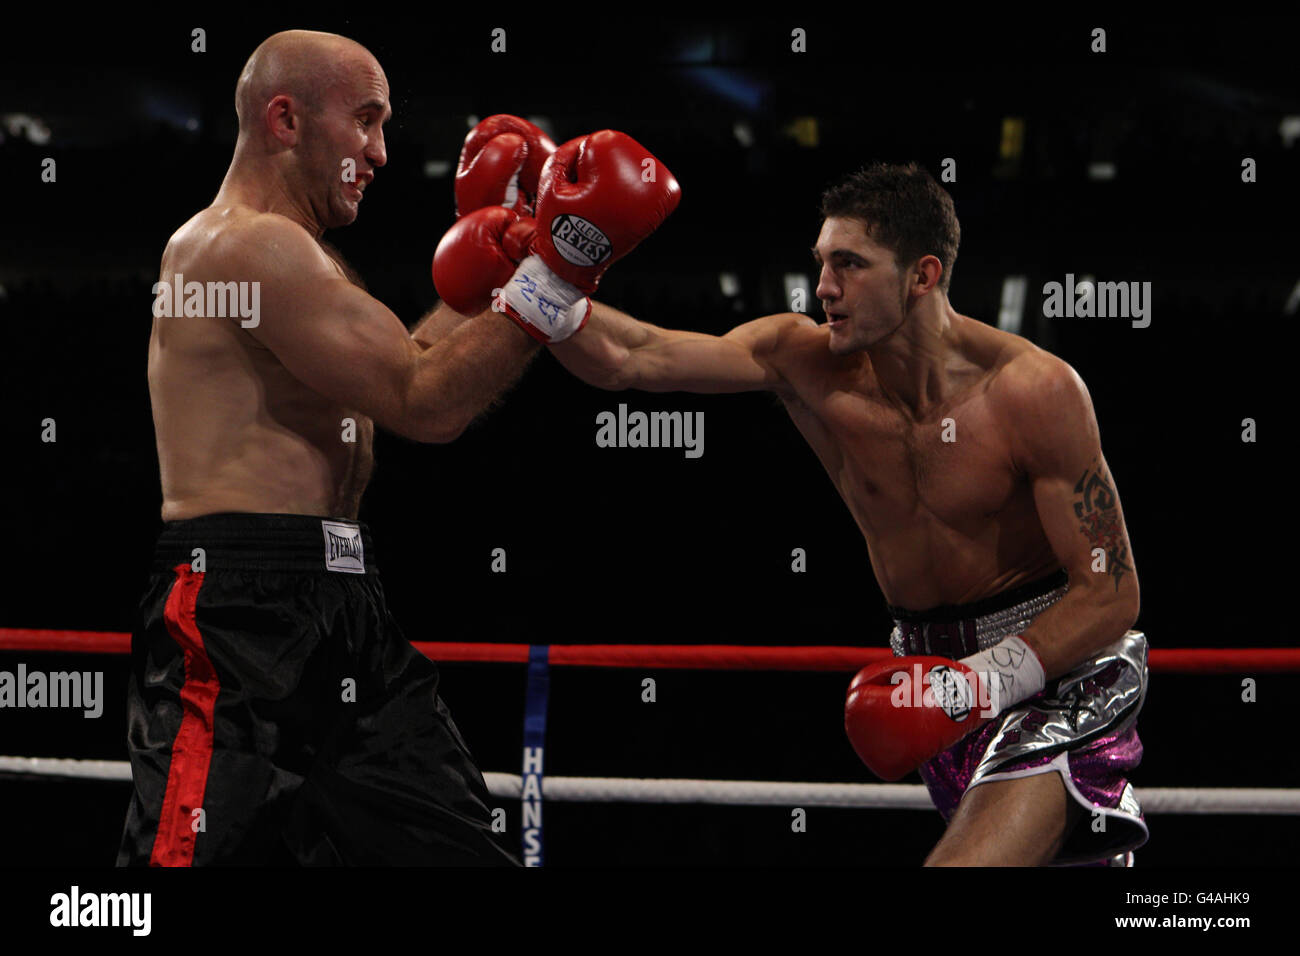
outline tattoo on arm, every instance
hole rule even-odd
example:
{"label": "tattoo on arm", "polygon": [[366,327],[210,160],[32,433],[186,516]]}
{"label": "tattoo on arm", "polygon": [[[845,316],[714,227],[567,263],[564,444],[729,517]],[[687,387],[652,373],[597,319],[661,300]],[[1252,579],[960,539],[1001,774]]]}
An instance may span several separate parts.
{"label": "tattoo on arm", "polygon": [[1073,505],[1075,513],[1081,522],[1080,529],[1093,548],[1102,548],[1106,557],[1106,573],[1114,580],[1116,592],[1124,575],[1133,573],[1123,531],[1117,499],[1110,476],[1101,468],[1097,461],[1084,472],[1074,489],[1076,498]]}

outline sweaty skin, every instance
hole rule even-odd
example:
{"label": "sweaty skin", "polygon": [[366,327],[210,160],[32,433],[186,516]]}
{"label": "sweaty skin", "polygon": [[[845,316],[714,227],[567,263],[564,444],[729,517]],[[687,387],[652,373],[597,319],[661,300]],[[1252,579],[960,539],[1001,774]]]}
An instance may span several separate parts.
{"label": "sweaty skin", "polygon": [[[373,424],[371,418],[308,387],[252,331],[241,328],[238,318],[156,317],[150,343],[149,378],[163,487],[163,520],[173,520],[218,512],[295,513],[355,517],[372,465]],[[188,222],[169,242],[162,263],[163,280],[179,272],[189,281],[206,281],[213,246],[241,232],[242,221],[257,215],[246,207],[212,207]],[[347,418],[355,422],[355,442],[342,441]],[[285,317],[269,314],[263,298],[260,322],[280,322]],[[344,276],[321,249],[322,266]],[[221,270],[223,279],[237,270]]]}
{"label": "sweaty skin", "polygon": [[[1115,486],[1101,452],[1096,420],[1085,386],[1069,365],[1021,338],[956,313],[937,283],[943,266],[931,255],[901,270],[890,251],[872,241],[860,221],[832,217],[825,222],[814,253],[822,267],[817,292],[829,320],[824,324],[794,313],[762,317],[719,337],[655,327],[598,304],[585,330],[551,349],[568,369],[598,388],[701,392],[774,391],[819,458],[864,535],[875,575],[888,603],[915,610],[976,601],[1065,568],[1071,587],[1067,597],[1039,616],[1023,636],[1039,656],[1048,678],[1061,675],[1119,637],[1137,619],[1137,578]],[[1098,567],[1097,547],[1105,553],[1105,571]]]}
{"label": "sweaty skin", "polygon": [[[1027,341],[958,314],[939,284],[943,264],[932,254],[900,267],[891,251],[873,242],[863,221],[832,217],[825,220],[814,251],[820,270],[817,293],[828,319],[824,326],[793,312],[759,318],[720,337],[659,328],[597,304],[585,329],[551,350],[575,374],[599,388],[717,393],[767,389],[779,395],[793,420],[812,447],[864,535],[875,575],[888,602],[917,611],[978,600],[1065,568],[1071,585],[1066,596],[1037,617],[1021,636],[1035,651],[1049,680],[1062,675],[1122,635],[1136,621],[1139,599],[1137,579],[1116,487],[1102,455],[1094,411],[1084,383],[1067,364]],[[1041,865],[1051,862],[1082,815],[1057,772],[983,783],[968,790],[925,865]]]}
{"label": "sweaty skin", "polygon": [[255,321],[207,316],[155,316],[149,347],[148,372],[163,490],[162,519],[169,521],[218,512],[290,513],[354,518],[371,471],[373,423],[420,442],[449,442],[509,384],[537,351],[531,339],[502,316],[488,315],[469,321],[444,306],[428,316],[410,334],[397,316],[366,293],[349,268],[320,240],[324,230],[352,223],[377,169],[387,162],[382,124],[391,116],[387,79],[373,55],[351,40],[330,34],[292,31],[271,36],[252,54],[235,90],[240,130],[231,166],[213,203],[185,223],[169,240],[161,260],[161,281],[257,283],[260,311]]}

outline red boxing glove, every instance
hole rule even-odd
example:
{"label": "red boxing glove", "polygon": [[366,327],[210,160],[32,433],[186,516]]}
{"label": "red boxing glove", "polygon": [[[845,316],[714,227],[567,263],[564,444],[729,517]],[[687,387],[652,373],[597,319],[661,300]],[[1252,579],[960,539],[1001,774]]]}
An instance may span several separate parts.
{"label": "red boxing glove", "polygon": [[590,296],[610,264],[626,255],[661,224],[677,208],[682,192],[670,171],[633,138],[614,130],[606,130],[568,141],[555,152],[541,173],[537,210],[539,234],[533,250],[557,276]]}
{"label": "red boxing glove", "polygon": [[860,670],[851,683],[845,703],[845,729],[855,751],[869,769],[885,781],[896,781],[988,722],[996,713],[979,675],[961,662],[930,656],[909,656],[883,661]]}
{"label": "red boxing glove", "polygon": [[538,127],[525,119],[507,114],[496,114],[481,121],[467,135],[459,159],[455,183],[455,193],[458,218],[486,206],[497,205],[513,209],[522,215],[531,216],[535,208],[539,179],[544,165],[556,149],[555,143]]}
{"label": "red boxing glove", "polygon": [[542,171],[537,204],[538,229],[531,256],[524,260],[501,296],[505,311],[532,335],[547,344],[562,341],[583,327],[590,313],[589,297],[611,264],[626,255],[669,216],[680,201],[681,189],[669,170],[632,138],[611,129],[569,141],[556,151]]}
{"label": "red boxing glove", "polygon": [[433,280],[439,295],[449,306],[462,315],[476,315],[488,309],[494,298],[509,281],[520,260],[526,257],[536,232],[536,222],[500,205],[491,205],[460,218],[444,235],[435,252],[432,265]]}

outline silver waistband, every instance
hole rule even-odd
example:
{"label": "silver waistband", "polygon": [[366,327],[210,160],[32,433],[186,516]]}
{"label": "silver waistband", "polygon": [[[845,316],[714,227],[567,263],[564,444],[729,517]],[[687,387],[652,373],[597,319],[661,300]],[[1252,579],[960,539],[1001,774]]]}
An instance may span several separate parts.
{"label": "silver waistband", "polygon": [[[1006,637],[1022,633],[1037,615],[1064,597],[1070,586],[1065,584],[1047,593],[1034,597],[1005,609],[975,618],[976,637],[979,650],[984,650],[998,643]],[[897,620],[889,641],[895,656],[906,656],[900,624]]]}

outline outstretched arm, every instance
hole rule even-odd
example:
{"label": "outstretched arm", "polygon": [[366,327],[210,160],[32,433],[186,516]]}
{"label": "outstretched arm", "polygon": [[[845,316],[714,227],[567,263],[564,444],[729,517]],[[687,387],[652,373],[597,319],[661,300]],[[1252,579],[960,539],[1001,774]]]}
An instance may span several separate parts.
{"label": "outstretched arm", "polygon": [[788,334],[800,325],[816,325],[810,318],[792,313],[767,316],[748,322],[721,336],[662,328],[636,319],[600,303],[595,303],[587,326],[567,340],[550,346],[555,357],[571,372],[592,385],[609,390],[638,389],[655,392],[674,391],[716,393],[783,389],[787,384],[781,370],[783,345]]}

